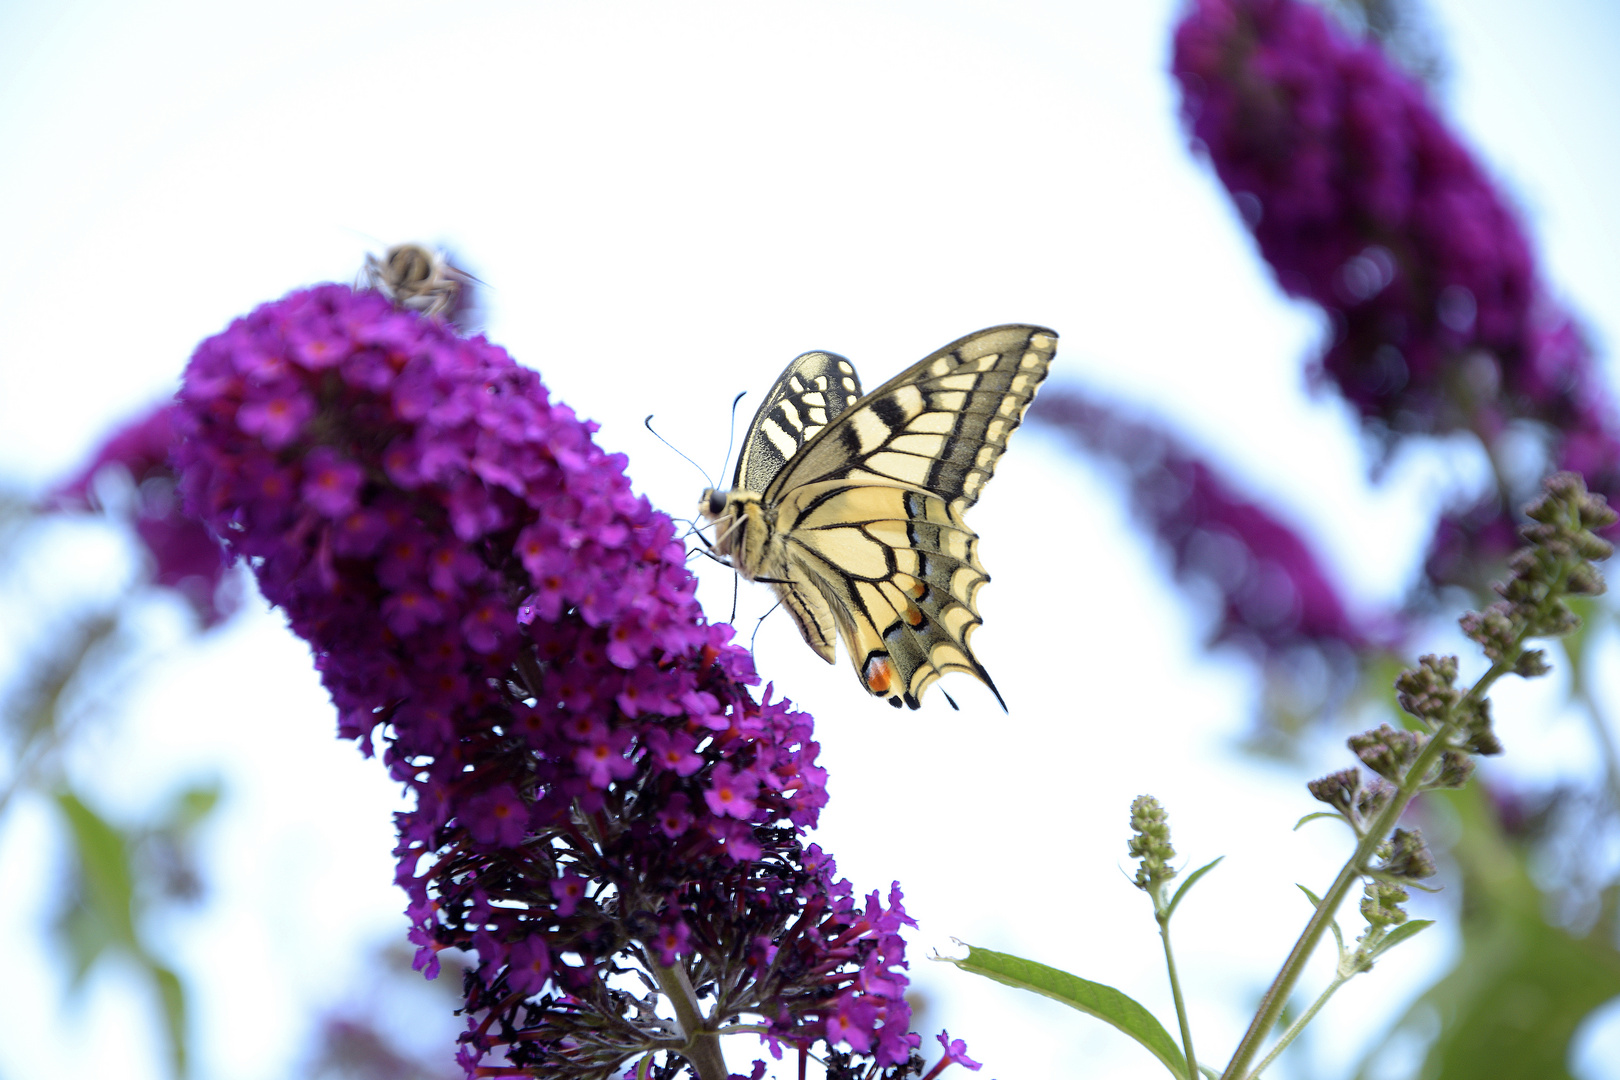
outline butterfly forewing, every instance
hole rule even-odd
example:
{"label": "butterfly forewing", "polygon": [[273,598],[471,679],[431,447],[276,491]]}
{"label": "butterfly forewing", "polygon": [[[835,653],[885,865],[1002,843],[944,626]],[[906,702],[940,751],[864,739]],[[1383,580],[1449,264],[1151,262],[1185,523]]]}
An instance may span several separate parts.
{"label": "butterfly forewing", "polygon": [[935,493],[963,511],[975,502],[1049,366],[1058,338],[1053,331],[1029,325],[1007,325],[968,335],[910,367],[857,402],[844,417],[808,441],[765,491],[767,503],[794,486],[837,478],[914,487]]}
{"label": "butterfly forewing", "polygon": [[860,385],[853,367],[847,359],[829,352],[806,352],[790,363],[765,397],[753,419],[739,456],[732,489],[763,492],[784,466],[810,440],[860,398]]}

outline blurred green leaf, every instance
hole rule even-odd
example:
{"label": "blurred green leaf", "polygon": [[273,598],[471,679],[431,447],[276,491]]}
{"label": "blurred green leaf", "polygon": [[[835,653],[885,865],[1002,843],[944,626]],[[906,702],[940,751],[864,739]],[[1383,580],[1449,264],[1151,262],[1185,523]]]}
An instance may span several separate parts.
{"label": "blurred green leaf", "polygon": [[180,793],[166,823],[160,827],[184,832],[193,828],[207,818],[217,806],[222,796],[222,785],[216,780],[189,788]]}
{"label": "blurred green leaf", "polygon": [[[1443,794],[1458,816],[1461,830],[1453,852],[1464,874],[1462,949],[1455,966],[1411,1005],[1383,1041],[1424,1028],[1433,1015],[1441,1025],[1417,1076],[1427,1080],[1560,1080],[1570,1077],[1566,1064],[1574,1031],[1595,1008],[1620,995],[1620,955],[1606,934],[1606,925],[1581,938],[1545,921],[1545,900],[1524,866],[1523,854],[1502,835],[1481,784]],[[1356,1075],[1367,1076],[1376,1047]]]}
{"label": "blurred green leaf", "polygon": [[188,1060],[186,1036],[186,1017],[187,1011],[183,986],[175,973],[166,967],[149,960],[146,967],[156,986],[163,1011],[173,1074],[178,1077],[187,1076]]}
{"label": "blurred green leaf", "polygon": [[965,958],[937,957],[966,971],[1052,998],[1113,1025],[1136,1040],[1157,1057],[1178,1078],[1187,1078],[1187,1065],[1179,1045],[1154,1016],[1144,1007],[1117,989],[1087,980],[1039,963],[969,945],[969,955]]}
{"label": "blurred green leaf", "polygon": [[87,914],[101,924],[108,943],[123,946],[136,955],[140,950],[134,923],[134,889],[127,836],[93,811],[71,792],[63,791],[56,796],[56,802],[68,825],[82,888],[80,901]]}
{"label": "blurred green leaf", "polygon": [[[69,828],[78,889],[77,903],[65,909],[56,927],[67,943],[73,960],[72,982],[76,987],[101,955],[115,948],[141,967],[152,982],[164,1020],[164,1028],[173,1076],[185,1077],[188,1064],[186,1037],[186,1004],[183,986],[176,974],[153,958],[138,934],[136,868],[132,855],[136,839],[95,812],[71,791],[59,791],[55,800]],[[204,800],[187,791],[176,801],[177,817],[206,812],[218,798],[217,789],[208,789]]]}

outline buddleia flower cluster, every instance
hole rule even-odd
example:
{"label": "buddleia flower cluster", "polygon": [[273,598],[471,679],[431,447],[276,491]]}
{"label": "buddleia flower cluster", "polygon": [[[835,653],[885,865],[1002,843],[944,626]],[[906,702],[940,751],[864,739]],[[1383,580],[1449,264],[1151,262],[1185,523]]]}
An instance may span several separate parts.
{"label": "buddleia flower cluster", "polygon": [[1555,469],[1577,471],[1611,500],[1620,494],[1620,413],[1577,321],[1551,297],[1511,202],[1433,104],[1421,82],[1396,65],[1373,40],[1354,37],[1316,5],[1300,0],[1193,0],[1175,35],[1173,69],[1183,91],[1183,111],[1190,134],[1235,202],[1284,292],[1319,304],[1330,320],[1330,339],[1315,374],[1359,411],[1367,431],[1389,444],[1410,432],[1470,431],[1483,441],[1493,461],[1522,461],[1528,442],[1511,436],[1532,429],[1547,460],[1508,470],[1479,505],[1450,514],[1437,526],[1426,567],[1431,582],[1482,587],[1515,544],[1513,506],[1531,496],[1516,475],[1540,476]]}
{"label": "buddleia flower cluster", "polygon": [[842,1047],[833,1076],[902,1076],[921,1065],[909,1027],[900,889],[858,897],[826,854],[801,839],[827,800],[811,718],[764,689],[729,627],[704,621],[672,522],[631,491],[623,459],[594,445],[592,425],[549,398],[537,375],[485,340],[393,307],[378,293],[327,284],[261,307],[197,348],[178,399],[176,460],[187,507],[253,567],[263,591],[308,643],[339,713],[340,732],[382,759],[415,800],[398,818],[398,882],[407,892],[418,967],[435,975],[440,949],[466,949],[478,959],[465,984],[468,1025],[460,1057],[469,1075],[529,1074],[557,1078],[693,1074],[724,1080],[717,1032],[756,1031],[774,1051]]}
{"label": "buddleia flower cluster", "polygon": [[1402,730],[1386,724],[1350,738],[1349,746],[1361,765],[1312,781],[1309,791],[1351,825],[1375,857],[1360,867],[1368,879],[1362,909],[1373,935],[1405,921],[1406,886],[1434,874],[1435,864],[1416,830],[1388,829],[1411,797],[1425,790],[1463,787],[1473,773],[1475,756],[1501,754],[1503,747],[1493,729],[1488,689],[1502,674],[1536,677],[1549,671],[1542,649],[1526,647],[1530,638],[1562,636],[1580,625],[1565,598],[1601,595],[1606,585],[1594,562],[1610,557],[1613,547],[1595,533],[1616,523],[1616,515],[1601,496],[1590,494],[1579,474],[1564,472],[1547,479],[1542,497],[1525,509],[1530,522],[1520,531],[1527,543],[1509,559],[1510,577],[1496,587],[1501,599],[1482,612],[1470,612],[1460,620],[1464,632],[1481,647],[1492,666],[1471,688],[1458,687],[1459,663],[1457,657],[1423,656],[1418,666],[1402,672],[1396,681],[1397,701],[1409,720]]}

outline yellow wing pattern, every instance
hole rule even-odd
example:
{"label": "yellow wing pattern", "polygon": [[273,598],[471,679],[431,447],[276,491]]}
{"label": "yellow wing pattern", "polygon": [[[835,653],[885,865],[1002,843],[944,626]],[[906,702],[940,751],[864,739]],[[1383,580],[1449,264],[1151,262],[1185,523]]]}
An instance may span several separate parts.
{"label": "yellow wing pattern", "polygon": [[1051,364],[1058,335],[1040,326],[1010,325],[979,331],[937,351],[838,413],[797,449],[760,492],[740,488],[724,495],[707,492],[703,512],[722,527],[717,546],[744,576],[772,583],[812,648],[832,663],[834,630],[841,637],[864,686],[893,705],[919,707],[921,694],[943,674],[959,670],[978,677],[1002,700],[991,679],[972,653],[968,638],[981,621],[974,598],[989,577],[977,557],[977,538],[962,516],[976,501]]}

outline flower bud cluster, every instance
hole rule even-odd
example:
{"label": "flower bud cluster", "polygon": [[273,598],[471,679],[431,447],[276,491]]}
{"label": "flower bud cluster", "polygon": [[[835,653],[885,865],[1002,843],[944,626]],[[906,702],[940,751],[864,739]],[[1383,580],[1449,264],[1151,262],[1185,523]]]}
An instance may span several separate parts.
{"label": "flower bud cluster", "polygon": [[1154,797],[1145,795],[1137,798],[1131,803],[1131,827],[1134,834],[1128,841],[1128,853],[1139,861],[1134,883],[1140,888],[1152,892],[1172,880],[1178,872],[1169,864],[1176,854],[1171,844],[1167,813]]}
{"label": "flower bud cluster", "polygon": [[681,1054],[693,1032],[678,1029],[660,995],[682,981],[706,1012],[703,1031],[751,1013],[774,1046],[844,1045],[882,1067],[905,1067],[919,1041],[909,1030],[900,891],[858,898],[822,851],[799,840],[827,799],[810,716],[746,689],[759,681],[729,627],[704,621],[672,522],[631,491],[622,459],[595,446],[592,426],[549,398],[538,377],[485,340],[392,307],[382,295],[327,284],[264,306],[199,346],[188,368],[175,421],[186,506],[253,565],[264,593],[308,642],[339,712],[340,732],[369,752],[380,734],[385,763],[416,799],[399,817],[398,882],[407,891],[419,966],[434,975],[438,950],[452,946],[478,954],[466,984],[468,1024],[461,1059],[468,1071],[516,1069],[556,1078],[610,1076],[637,1054]]}
{"label": "flower bud cluster", "polygon": [[[1613,548],[1592,531],[1613,525],[1617,517],[1601,496],[1589,494],[1579,474],[1561,473],[1546,480],[1544,496],[1525,509],[1531,523],[1521,531],[1529,544],[1510,559],[1511,577],[1496,588],[1503,599],[1483,613],[1470,613],[1461,620],[1463,629],[1493,661],[1493,671],[1466,693],[1458,688],[1459,663],[1455,657],[1423,656],[1418,666],[1402,672],[1395,684],[1398,702],[1419,730],[1398,730],[1388,725],[1350,737],[1348,744],[1364,766],[1383,778],[1366,787],[1359,769],[1345,769],[1309,783],[1310,794],[1336,811],[1364,838],[1394,795],[1406,799],[1422,790],[1463,787],[1474,772],[1474,756],[1500,753],[1503,747],[1492,730],[1490,703],[1483,691],[1497,675],[1510,671],[1531,677],[1548,670],[1542,652],[1523,648],[1527,638],[1565,633],[1579,623],[1562,599],[1571,593],[1590,595],[1602,592],[1603,580],[1592,560],[1609,556]],[[1417,830],[1396,829],[1377,849],[1377,862],[1363,869],[1371,878],[1362,907],[1374,934],[1407,918],[1398,906],[1407,896],[1399,882],[1420,880],[1435,873],[1434,861]]]}
{"label": "flower bud cluster", "polygon": [[1397,828],[1379,848],[1377,854],[1380,861],[1374,868],[1377,874],[1388,877],[1412,880],[1420,880],[1433,876],[1436,871],[1434,859],[1421,835],[1418,831]]}
{"label": "flower bud cluster", "polygon": [[1402,906],[1410,897],[1407,889],[1396,883],[1374,880],[1364,883],[1364,897],[1360,905],[1361,914],[1372,929],[1377,930],[1399,925],[1407,921],[1409,916]]}

